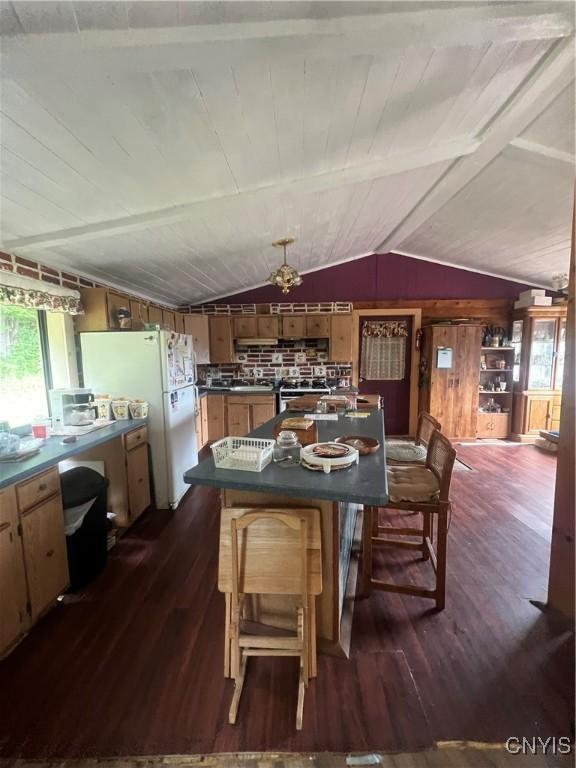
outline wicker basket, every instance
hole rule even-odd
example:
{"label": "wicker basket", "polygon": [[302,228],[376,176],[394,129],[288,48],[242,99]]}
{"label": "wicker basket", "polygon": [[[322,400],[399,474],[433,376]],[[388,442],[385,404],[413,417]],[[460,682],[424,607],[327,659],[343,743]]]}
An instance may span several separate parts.
{"label": "wicker basket", "polygon": [[229,436],[214,443],[211,447],[216,468],[231,469],[258,472],[262,471],[271,461],[273,454],[274,440],[242,437],[233,437]]}

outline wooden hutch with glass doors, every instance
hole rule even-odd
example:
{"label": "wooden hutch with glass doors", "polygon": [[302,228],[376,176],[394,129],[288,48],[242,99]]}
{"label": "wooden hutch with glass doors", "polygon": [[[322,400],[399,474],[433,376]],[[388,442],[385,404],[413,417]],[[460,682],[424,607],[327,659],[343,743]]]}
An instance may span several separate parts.
{"label": "wooden hutch with glass doors", "polygon": [[514,384],[512,438],[519,441],[531,441],[538,437],[540,430],[559,430],[565,345],[567,308],[564,304],[546,307],[532,306],[514,311],[513,318],[512,343],[514,350],[513,380]]}

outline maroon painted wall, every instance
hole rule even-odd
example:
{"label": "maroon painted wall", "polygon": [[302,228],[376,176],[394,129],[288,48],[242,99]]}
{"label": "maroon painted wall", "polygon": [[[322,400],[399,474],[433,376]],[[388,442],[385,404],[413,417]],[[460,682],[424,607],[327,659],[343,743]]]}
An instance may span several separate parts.
{"label": "maroon painted wall", "polygon": [[371,301],[425,299],[513,299],[531,286],[404,256],[395,253],[373,255],[311,273],[303,276],[303,284],[285,296],[275,286],[267,286],[221,298],[218,302],[261,303],[289,301],[300,302],[331,301]]}

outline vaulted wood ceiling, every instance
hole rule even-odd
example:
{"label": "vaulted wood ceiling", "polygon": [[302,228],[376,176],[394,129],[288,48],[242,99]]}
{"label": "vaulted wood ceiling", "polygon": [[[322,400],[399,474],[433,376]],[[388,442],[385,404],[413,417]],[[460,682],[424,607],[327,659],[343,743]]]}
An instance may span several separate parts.
{"label": "vaulted wood ceiling", "polygon": [[289,258],[303,272],[377,251],[392,250],[549,286],[553,273],[567,271],[574,176],[574,3],[261,2],[7,2],[0,4],[2,32],[1,151],[1,203],[2,249],[174,304],[203,301],[261,284],[280,259],[270,242],[287,234],[299,238]]}

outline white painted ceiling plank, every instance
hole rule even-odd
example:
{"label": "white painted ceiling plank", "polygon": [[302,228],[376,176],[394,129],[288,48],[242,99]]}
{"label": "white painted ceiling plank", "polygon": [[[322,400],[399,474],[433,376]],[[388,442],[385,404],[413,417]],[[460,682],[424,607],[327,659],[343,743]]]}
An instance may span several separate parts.
{"label": "white painted ceiling plank", "polygon": [[[278,197],[284,194],[296,195],[323,191],[377,177],[401,173],[414,168],[471,153],[477,148],[477,142],[469,141],[452,145],[448,144],[434,149],[394,156],[353,168],[346,168],[333,173],[321,174],[292,182],[256,190],[244,191],[244,198],[266,196]],[[202,200],[157,211],[150,212],[55,232],[51,232],[18,241],[4,243],[5,247],[17,250],[50,247],[63,242],[93,239],[146,228],[149,226],[172,222],[211,211],[217,203],[224,211],[231,205],[236,205],[239,199],[239,195],[226,195],[218,198]]]}
{"label": "white painted ceiling plank", "polygon": [[557,44],[538,69],[508,103],[496,121],[485,133],[481,145],[472,156],[455,161],[452,168],[395,231],[378,246],[378,250],[395,250],[423,223],[427,220],[479,173],[481,169],[493,160],[511,140],[517,136],[536,116],[546,108],[573,78],[574,56],[573,41],[568,40]]}

